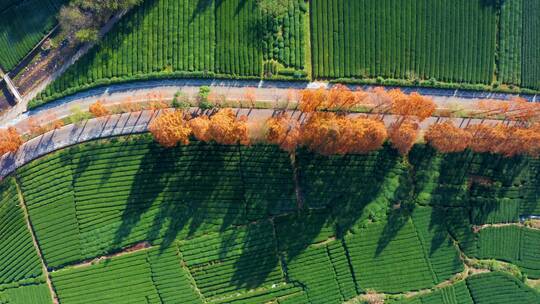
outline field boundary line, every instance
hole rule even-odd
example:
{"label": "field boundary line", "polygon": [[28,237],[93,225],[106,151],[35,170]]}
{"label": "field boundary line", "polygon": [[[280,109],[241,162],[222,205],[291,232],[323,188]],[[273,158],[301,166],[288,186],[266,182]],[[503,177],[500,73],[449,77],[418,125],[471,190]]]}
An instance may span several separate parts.
{"label": "field boundary line", "polygon": [[119,257],[136,253],[149,250],[153,248],[153,247],[150,243],[146,241],[142,241],[126,247],[122,248],[118,251],[104,255],[99,256],[89,259],[85,259],[72,264],[68,264],[61,267],[57,269],[53,269],[50,273],[56,273],[56,272],[70,269],[74,269],[79,268],[91,266],[93,264],[109,260],[113,258]]}
{"label": "field boundary line", "polygon": [[22,209],[25,216],[25,220],[26,224],[32,238],[33,244],[40,260],[41,261],[43,274],[45,277],[46,283],[49,289],[52,299],[53,303],[58,304],[58,298],[51,280],[50,274],[46,263],[43,257],[43,255],[37,239],[35,233],[28,211],[21,188],[20,187],[18,179],[16,175],[14,177],[15,184],[17,191],[19,200],[19,204]]}
{"label": "field boundary line", "polygon": [[420,244],[421,249],[426,263],[431,273],[431,276],[434,284],[437,284],[438,279],[439,280],[438,276],[435,272],[430,258],[428,254],[428,251],[424,243],[425,243],[424,237],[419,233],[417,225],[414,222],[413,218],[411,216],[410,220],[412,225],[414,229],[415,235]]}

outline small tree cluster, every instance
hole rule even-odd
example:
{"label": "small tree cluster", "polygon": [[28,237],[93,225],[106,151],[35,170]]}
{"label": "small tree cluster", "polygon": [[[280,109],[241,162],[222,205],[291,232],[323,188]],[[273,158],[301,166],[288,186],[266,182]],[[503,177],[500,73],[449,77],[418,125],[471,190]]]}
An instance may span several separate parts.
{"label": "small tree cluster", "polygon": [[101,117],[105,116],[110,115],[110,111],[104,106],[101,100],[99,100],[89,106],[89,112],[95,117]]}
{"label": "small tree cluster", "polygon": [[128,9],[136,5],[140,4],[143,0],[103,0],[97,1],[77,0],[73,0],[61,8],[58,18],[61,28],[65,36],[74,44],[84,42],[94,42],[98,40],[99,36],[99,28],[114,14],[120,11]]}
{"label": "small tree cluster", "polygon": [[193,129],[195,129],[194,134],[197,139],[207,142],[213,141],[220,144],[231,145],[238,144],[242,144],[246,145],[249,144],[249,137],[247,125],[247,116],[237,117],[231,109],[222,109],[210,117],[206,116],[201,116],[192,120],[191,124]]}
{"label": "small tree cluster", "polygon": [[469,147],[473,136],[465,130],[455,126],[451,121],[446,121],[441,123],[437,123],[430,126],[424,136],[426,142],[442,153],[462,152]]}
{"label": "small tree cluster", "polygon": [[307,89],[302,91],[300,95],[299,109],[305,113],[311,113],[317,111],[328,111],[330,110],[344,112],[349,111],[359,104],[365,96],[363,91],[355,92],[351,91],[348,87],[339,84],[334,86],[329,90],[321,88],[315,90]]}
{"label": "small tree cluster", "polygon": [[249,144],[249,134],[246,122],[247,118],[243,117],[238,118],[231,109],[222,109],[210,117],[206,116],[201,116],[191,119],[187,119],[184,113],[179,111],[165,111],[151,122],[149,126],[149,130],[153,135],[156,141],[165,147],[173,147],[179,143],[184,145],[189,143],[189,139],[192,134],[197,139],[206,142],[214,142],[227,145],[242,144],[246,145]]}
{"label": "small tree cluster", "polygon": [[383,123],[377,120],[361,117],[354,118],[330,112],[316,112],[311,114],[304,124],[300,125],[290,121],[288,117],[284,116],[279,116],[271,119],[267,122],[269,126],[267,137],[269,142],[278,144],[288,151],[293,151],[297,145],[302,145],[310,150],[323,155],[358,153],[367,153],[379,149],[382,145],[387,137],[387,133]]}
{"label": "small tree cluster", "polygon": [[418,137],[419,130],[419,126],[416,122],[407,121],[399,124],[394,122],[389,129],[389,138],[393,147],[402,155],[406,155],[411,149],[414,145]]}
{"label": "small tree cluster", "polygon": [[10,128],[0,130],[0,155],[2,155],[9,152],[15,152],[22,145],[23,141],[19,133],[15,128],[11,127],[8,127]]}
{"label": "small tree cluster", "polygon": [[540,155],[540,124],[534,124],[529,127],[525,127],[516,125],[510,126],[502,124],[490,125],[485,124],[471,125],[464,129],[458,128],[450,120],[432,125],[425,134],[426,141],[439,151],[444,153],[459,152],[463,151],[468,148],[475,152],[482,153],[486,153],[501,154],[507,157],[519,155],[527,155],[537,157]]}
{"label": "small tree cluster", "polygon": [[280,146],[284,151],[294,152],[297,148],[300,135],[299,129],[299,125],[297,120],[291,120],[289,116],[285,114],[281,114],[274,117],[272,117],[266,122],[267,126],[267,131],[266,138],[269,143],[275,144]]}
{"label": "small tree cluster", "polygon": [[149,130],[153,135],[156,141],[165,147],[173,147],[179,143],[184,145],[189,144],[189,138],[191,134],[191,129],[185,117],[183,112],[175,111],[166,111],[150,122]]}

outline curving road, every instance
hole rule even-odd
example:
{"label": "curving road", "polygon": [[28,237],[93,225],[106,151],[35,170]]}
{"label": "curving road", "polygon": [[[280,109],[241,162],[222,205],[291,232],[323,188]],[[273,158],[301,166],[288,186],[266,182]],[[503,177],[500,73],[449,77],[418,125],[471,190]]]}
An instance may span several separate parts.
{"label": "curving road", "polygon": [[[88,90],[48,103],[33,110],[26,111],[26,105],[18,107],[0,119],[0,126],[4,127],[11,126],[20,126],[24,120],[33,117],[38,121],[48,121],[50,117],[61,118],[69,115],[74,107],[86,110],[94,101],[101,100],[107,104],[117,104],[126,101],[140,101],[146,99],[153,94],[160,94],[165,99],[172,99],[174,93],[181,91],[191,97],[195,96],[201,86],[209,86],[214,94],[218,96],[223,95],[232,100],[243,99],[247,88],[253,88],[257,99],[261,101],[270,101],[285,100],[292,95],[297,96],[299,90],[309,88],[328,87],[329,83],[319,82],[294,82],[272,81],[231,80],[209,79],[177,79],[169,80],[141,81],[129,83],[112,85]],[[439,108],[457,108],[466,109],[473,106],[476,101],[484,99],[507,99],[515,95],[425,88],[401,88],[407,92],[416,91],[426,96],[431,96]],[[536,96],[527,96],[532,101],[537,101]],[[354,90],[359,86],[350,86]],[[370,86],[361,86],[364,90]]]}

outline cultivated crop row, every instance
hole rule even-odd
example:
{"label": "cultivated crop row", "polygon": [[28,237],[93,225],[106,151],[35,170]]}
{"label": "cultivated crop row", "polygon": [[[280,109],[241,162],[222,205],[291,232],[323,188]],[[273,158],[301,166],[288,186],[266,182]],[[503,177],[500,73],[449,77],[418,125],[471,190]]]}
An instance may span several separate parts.
{"label": "cultivated crop row", "polygon": [[537,17],[540,15],[540,2],[533,0],[523,0],[523,10],[524,14],[523,23],[523,50],[522,73],[522,85],[528,87],[535,89],[540,89],[540,18]]}
{"label": "cultivated crop row", "polygon": [[313,73],[315,77],[346,78],[374,78],[379,76],[398,79],[434,79],[449,82],[491,83],[493,73],[496,35],[496,10],[490,5],[484,5],[479,1],[469,1],[465,0],[453,1],[440,0],[427,2],[417,1],[333,0],[316,0],[311,3],[313,63]]}
{"label": "cultivated crop row", "polygon": [[506,227],[490,227],[481,230],[478,237],[478,257],[486,259],[496,259],[506,261],[518,265],[529,277],[534,278],[540,277],[540,249],[539,251],[540,232],[537,230],[515,226],[508,226]]}
{"label": "cultivated crop row", "polygon": [[71,168],[69,160],[64,158],[64,151],[33,162],[29,165],[24,167],[17,172],[26,205],[44,258],[48,266],[54,268],[82,258],[80,246],[80,240],[73,193]]}
{"label": "cultivated crop row", "polygon": [[515,278],[505,273],[491,272],[473,276],[467,280],[467,284],[475,304],[529,303],[531,304],[540,302],[540,295],[531,288]]}
{"label": "cultivated crop row", "polygon": [[37,304],[52,304],[52,298],[50,294],[49,288],[46,283],[43,282],[39,284],[34,283],[26,285],[22,285],[4,290],[0,291],[0,303],[19,304],[24,304],[28,303]]}
{"label": "cultivated crop row", "polygon": [[441,212],[437,212],[432,208],[417,207],[412,216],[413,222],[426,257],[434,274],[435,283],[439,283],[449,279],[456,273],[463,271],[463,264],[459,256],[458,250],[454,245],[448,233],[444,224],[442,224],[444,220],[444,216]]}
{"label": "cultivated crop row", "polygon": [[282,281],[282,272],[275,248],[275,239],[272,232],[272,226],[270,222],[264,222],[260,224],[250,225],[244,228],[239,228],[219,234],[209,234],[192,240],[182,241],[179,246],[182,256],[194,279],[198,288],[207,299],[218,299],[233,295],[238,292],[246,291],[251,287],[269,287]]}
{"label": "cultivated crop row", "polygon": [[[468,256],[477,256],[491,250],[481,231],[479,236],[472,231],[470,198],[492,198],[513,197],[519,189],[524,199],[530,195],[521,185],[533,186],[537,163],[514,159],[510,161],[466,153],[442,156],[424,149],[413,150],[409,164],[403,163],[400,156],[388,148],[372,154],[325,157],[298,150],[292,163],[288,154],[274,146],[256,145],[245,147],[198,143],[165,149],[152,142],[150,136],[142,135],[84,143],[50,155],[18,170],[17,175],[37,238],[49,267],[54,269],[53,283],[67,303],[122,301],[116,293],[104,289],[106,285],[122,290],[139,290],[152,302],[156,294],[170,302],[199,303],[202,298],[220,303],[254,303],[274,301],[280,303],[341,303],[369,289],[393,293],[429,288],[461,271],[463,266],[449,237],[449,231]],[[516,235],[493,241],[520,249],[516,259],[512,261],[528,274],[535,272],[537,235],[521,232],[518,245],[506,243]],[[111,253],[144,241],[154,247],[90,266],[59,269],[83,260]],[[141,288],[124,285],[125,273],[132,275]],[[420,200],[417,193],[441,195],[438,201]],[[300,193],[296,193],[293,167],[297,170]],[[462,297],[457,290],[445,292],[445,297]],[[302,198],[303,209],[298,209],[297,194]],[[452,199],[463,194],[463,199],[454,205]],[[412,214],[401,212],[405,208],[414,208]],[[447,196],[451,204],[445,204],[442,196]],[[141,254],[132,260],[126,257]]]}
{"label": "cultivated crop row", "polygon": [[51,274],[53,284],[57,293],[58,297],[62,303],[158,303],[162,303],[155,287],[152,281],[150,265],[147,261],[147,253],[144,251],[122,256],[84,267],[61,270]]}
{"label": "cultivated crop row", "polygon": [[362,288],[394,293],[410,290],[417,290],[433,286],[435,279],[433,271],[423,251],[415,229],[411,222],[407,221],[400,227],[387,226],[383,223],[371,224],[357,233],[344,239],[350,256],[352,268],[357,277],[358,283]]}
{"label": "cultivated crop row", "polygon": [[523,35],[523,0],[510,0],[502,2],[500,21],[500,47],[499,45],[500,57],[498,67],[498,76],[501,81],[506,84],[511,84],[520,85],[522,78],[522,55]]}
{"label": "cultivated crop row", "polygon": [[0,284],[7,284],[26,279],[36,278],[42,275],[41,263],[39,259],[30,234],[28,230],[22,208],[21,207],[14,179],[10,178],[0,185]]}

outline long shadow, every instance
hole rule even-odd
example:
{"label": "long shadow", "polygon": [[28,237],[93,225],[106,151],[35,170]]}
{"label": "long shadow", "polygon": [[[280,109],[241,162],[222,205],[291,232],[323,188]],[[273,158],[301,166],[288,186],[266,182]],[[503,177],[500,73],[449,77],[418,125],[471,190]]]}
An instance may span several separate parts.
{"label": "long shadow", "polygon": [[211,7],[213,1],[216,1],[214,0],[198,0],[197,4],[194,11],[189,20],[189,23],[193,22],[197,16],[198,15],[204,13],[210,7]]}
{"label": "long shadow", "polygon": [[136,173],[130,193],[127,199],[126,206],[122,214],[120,226],[115,234],[113,246],[120,247],[136,226],[141,218],[157,201],[158,195],[163,192],[172,177],[174,171],[172,167],[168,165],[166,160],[170,158],[170,151],[152,144],[149,149],[140,162],[140,166]]}
{"label": "long shadow", "polygon": [[[175,168],[176,172],[181,174],[176,178],[169,181],[168,190],[160,207],[160,216],[156,217],[153,231],[148,235],[152,239],[157,237],[157,223],[164,219],[168,220],[168,225],[162,236],[162,247],[166,247],[172,244],[174,240],[180,236],[190,238],[206,231],[218,231],[222,232],[234,225],[245,224],[245,205],[242,194],[241,183],[239,175],[238,161],[239,153],[237,146],[222,146],[200,143],[195,145],[197,149],[196,153],[188,153],[189,147],[178,147],[176,158],[181,160]],[[178,207],[181,202],[185,207]],[[182,159],[182,154],[188,155]],[[179,209],[183,212],[178,214]]]}
{"label": "long shadow", "polygon": [[[380,254],[407,222],[417,204],[432,206],[434,214],[428,228],[436,235],[431,240],[430,253],[434,252],[448,240],[448,232],[464,246],[475,238],[471,231],[471,210],[470,199],[485,193],[499,195],[515,189],[516,184],[527,183],[522,172],[530,167],[530,163],[476,155],[469,152],[440,156],[429,147],[416,147],[409,157],[410,164],[405,163],[395,151],[388,147],[369,155],[322,156],[303,150],[298,150],[292,162],[288,154],[280,151],[277,147],[256,145],[251,147],[225,146],[199,143],[168,149],[161,148],[147,136],[136,140],[117,143],[105,162],[100,177],[108,189],[123,172],[135,172],[129,191],[110,250],[116,250],[139,241],[148,241],[164,250],[180,239],[192,239],[208,232],[220,233],[226,231],[228,236],[221,240],[219,256],[223,259],[231,256],[230,247],[242,237],[242,245],[234,261],[235,268],[229,282],[241,289],[251,289],[270,282],[280,265],[280,255],[288,262],[304,252],[309,246],[334,238],[341,239],[350,231],[380,219],[387,219],[387,224],[376,248],[376,255]],[[101,156],[93,149],[86,149],[81,145],[78,172],[89,170]],[[136,145],[146,145],[147,150],[140,159],[125,163],[119,157],[125,158]],[[484,189],[488,185],[471,181],[471,176],[480,176],[494,181],[498,188]],[[300,193],[295,193],[293,164],[296,166]],[[304,208],[298,209],[297,195],[303,198]],[[245,229],[245,235],[241,235],[230,229]],[[535,195],[532,191],[523,195]]]}

